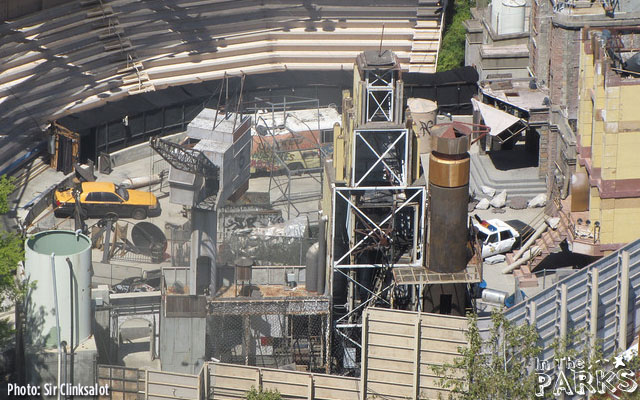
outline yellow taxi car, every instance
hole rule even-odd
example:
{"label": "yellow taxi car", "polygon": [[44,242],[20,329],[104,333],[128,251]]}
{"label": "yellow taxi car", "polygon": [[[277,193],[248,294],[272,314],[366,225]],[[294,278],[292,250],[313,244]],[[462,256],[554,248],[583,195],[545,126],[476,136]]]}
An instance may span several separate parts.
{"label": "yellow taxi car", "polygon": [[[148,192],[123,188],[111,182],[83,182],[80,187],[79,201],[81,209],[81,214],[85,217],[101,218],[109,216],[130,217],[138,220],[161,215],[161,209],[158,200],[152,193]],[[75,201],[73,193],[74,189],[62,189],[55,192],[53,200],[55,209],[54,214],[59,217],[74,215]]]}

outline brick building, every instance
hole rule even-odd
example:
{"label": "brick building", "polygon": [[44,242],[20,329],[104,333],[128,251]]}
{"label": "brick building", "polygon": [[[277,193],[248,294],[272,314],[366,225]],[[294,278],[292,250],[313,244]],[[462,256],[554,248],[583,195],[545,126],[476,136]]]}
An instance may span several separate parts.
{"label": "brick building", "polygon": [[[551,214],[565,213],[568,243],[574,252],[591,255],[605,254],[640,236],[640,182],[640,165],[635,165],[640,142],[636,140],[640,131],[640,123],[628,106],[640,98],[640,76],[615,70],[624,67],[614,54],[630,57],[630,50],[639,48],[636,31],[640,20],[640,2],[633,0],[532,0],[528,17],[528,64],[526,70],[534,88],[547,94],[548,116],[545,124],[538,115],[539,151],[539,174],[546,177],[548,194],[552,200],[547,211]],[[467,22],[467,49],[486,42],[478,32],[487,29],[488,18]],[[514,76],[486,76],[479,93],[490,103],[489,88],[497,82],[504,86],[518,87],[517,82],[524,79]],[[491,15],[476,10],[473,15]],[[612,36],[617,42],[609,42]]]}

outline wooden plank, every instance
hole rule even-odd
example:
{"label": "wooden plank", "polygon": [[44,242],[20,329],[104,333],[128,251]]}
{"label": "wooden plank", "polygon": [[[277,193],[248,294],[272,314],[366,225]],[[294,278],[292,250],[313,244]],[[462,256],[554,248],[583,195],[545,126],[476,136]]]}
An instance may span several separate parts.
{"label": "wooden plank", "polygon": [[466,329],[468,325],[468,321],[466,317],[451,316],[447,315],[445,316],[437,314],[427,314],[423,313],[421,319],[424,327],[441,327],[458,328],[462,328]]}
{"label": "wooden plank", "polygon": [[[412,384],[401,385],[401,384],[390,385],[387,383],[382,383],[370,381],[369,385],[370,387],[369,391],[374,394],[379,398],[387,400],[388,399],[392,399],[405,400],[412,397]],[[372,396],[371,399],[376,398]]]}
{"label": "wooden plank", "polygon": [[370,334],[368,340],[369,346],[377,346],[390,347],[410,349],[414,347],[415,337],[403,336],[401,337],[395,336],[391,341],[388,335],[379,334]]}
{"label": "wooden plank", "polygon": [[415,343],[414,354],[415,352],[413,370],[414,375],[413,380],[414,387],[413,389],[414,395],[414,399],[418,400],[420,383],[420,369],[421,347],[421,317],[419,312],[416,316],[415,329]]}
{"label": "wooden plank", "polygon": [[377,358],[369,357],[369,365],[373,368],[387,368],[391,370],[407,370],[411,368],[412,360],[397,361],[399,360],[393,360],[386,358]]}
{"label": "wooden plank", "polygon": [[388,357],[394,360],[406,360],[407,362],[411,362],[413,353],[412,349],[397,349],[391,348],[375,347],[369,346],[369,354],[377,358],[384,358]]}
{"label": "wooden plank", "polygon": [[358,383],[361,381],[357,378],[343,377],[339,376],[323,375],[314,374],[314,385],[317,390],[321,388],[333,388],[343,390],[346,392],[355,392],[359,391]]}
{"label": "wooden plank", "polygon": [[362,357],[361,362],[361,381],[360,396],[360,400],[366,400],[367,394],[368,366],[368,351],[370,340],[371,340],[369,332],[369,312],[366,310],[363,316],[362,339],[362,349],[361,353]]}

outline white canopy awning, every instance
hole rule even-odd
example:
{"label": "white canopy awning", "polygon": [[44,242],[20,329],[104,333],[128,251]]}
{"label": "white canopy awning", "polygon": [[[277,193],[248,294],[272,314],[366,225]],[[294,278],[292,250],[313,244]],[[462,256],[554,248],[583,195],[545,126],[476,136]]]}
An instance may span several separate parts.
{"label": "white canopy awning", "polygon": [[508,129],[521,120],[521,119],[487,104],[482,103],[474,99],[471,99],[474,110],[479,111],[484,121],[484,124],[490,127],[490,136],[496,136]]}

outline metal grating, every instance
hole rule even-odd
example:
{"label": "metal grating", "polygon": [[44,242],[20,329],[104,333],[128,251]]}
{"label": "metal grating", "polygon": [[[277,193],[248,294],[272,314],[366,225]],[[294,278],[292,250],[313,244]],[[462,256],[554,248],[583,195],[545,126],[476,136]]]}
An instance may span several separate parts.
{"label": "metal grating", "polygon": [[469,264],[465,270],[457,273],[443,273],[431,271],[423,267],[399,267],[393,269],[394,278],[397,285],[431,284],[450,283],[474,283],[482,281],[482,267],[478,264]]}
{"label": "metal grating", "polygon": [[303,297],[299,298],[291,297],[267,299],[252,299],[248,298],[240,299],[217,299],[209,302],[208,309],[210,315],[275,315],[273,314],[300,315],[329,314],[329,298],[326,296],[317,296],[315,297]]}

